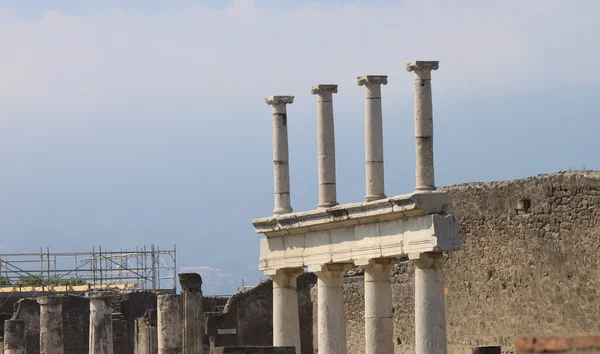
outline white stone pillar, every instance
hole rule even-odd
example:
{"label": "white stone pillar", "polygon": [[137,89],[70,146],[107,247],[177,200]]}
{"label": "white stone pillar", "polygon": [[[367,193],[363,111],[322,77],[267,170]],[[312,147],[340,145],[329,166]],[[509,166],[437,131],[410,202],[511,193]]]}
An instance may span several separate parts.
{"label": "white stone pillar", "polygon": [[374,259],[363,265],[364,273],[364,282],[365,290],[364,294],[365,304],[365,342],[366,346],[365,351],[366,354],[394,354],[394,344],[393,337],[394,333],[393,314],[392,292],[390,280],[390,273],[392,266],[392,259]]}
{"label": "white stone pillar", "polygon": [[416,354],[447,354],[446,331],[445,304],[444,292],[443,269],[444,258],[442,253],[430,253],[428,254],[420,254],[416,256],[408,255],[413,261],[415,269],[414,277],[415,281],[415,342]]}
{"label": "white stone pillar", "polygon": [[365,202],[386,198],[384,184],[383,140],[382,106],[381,103],[381,85],[387,85],[387,76],[368,76],[357,77],[359,87],[365,85],[365,147],[366,169],[366,193]]}
{"label": "white stone pillar", "polygon": [[277,271],[276,275],[270,275],[273,281],[273,346],[290,347],[292,346],[296,348],[296,353],[301,353],[301,343],[297,289],[297,277],[301,275],[303,271],[302,269],[283,269]]}
{"label": "white stone pillar", "polygon": [[183,320],[182,317],[182,299],[180,295],[168,294],[161,294],[157,296],[158,353],[159,354],[182,354],[182,338],[183,340],[182,327]]}
{"label": "white stone pillar", "polygon": [[343,288],[343,275],[347,271],[347,267],[343,264],[330,264],[322,267],[320,271],[314,272],[317,276],[318,298],[318,352],[330,354],[347,354],[346,343],[345,320]]}
{"label": "white stone pillar", "polygon": [[435,190],[433,146],[433,115],[432,102],[431,79],[431,71],[439,69],[439,61],[416,61],[406,64],[406,68],[408,72],[414,72],[414,86],[415,90],[414,101],[415,136],[416,142],[416,191],[426,191]]}
{"label": "white stone pillar", "polygon": [[89,346],[89,354],[113,354],[113,342],[112,315],[111,300],[114,295],[109,291],[95,291],[86,293],[86,296],[90,301]]}
{"label": "white stone pillar", "polygon": [[20,319],[16,319],[12,318],[14,319],[6,320],[4,324],[4,354],[26,354],[25,348],[26,348],[25,326],[25,322]]}
{"label": "white stone pillar", "polygon": [[184,321],[183,328],[183,354],[203,354],[204,350],[203,345],[204,332],[203,327],[203,301],[201,288],[202,284],[202,277],[197,273],[180,273],[179,278],[181,289],[181,295],[183,299],[183,317]]}
{"label": "white stone pillar", "polygon": [[325,208],[337,205],[336,187],[335,154],[334,121],[333,108],[332,101],[333,93],[337,93],[337,85],[329,84],[320,84],[312,87],[311,93],[317,96],[317,121],[318,143],[318,164],[319,186],[319,199],[318,208]]}
{"label": "white stone pillar", "polygon": [[287,115],[286,104],[292,104],[294,100],[294,96],[271,96],[264,99],[267,104],[272,106],[273,116],[273,149],[274,171],[274,183],[275,205],[274,214],[278,215],[292,212],[290,197],[288,138],[287,125]]}
{"label": "white stone pillar", "polygon": [[64,354],[63,326],[62,307],[62,298],[55,296],[45,296],[37,298],[37,300],[40,305],[40,354]]}

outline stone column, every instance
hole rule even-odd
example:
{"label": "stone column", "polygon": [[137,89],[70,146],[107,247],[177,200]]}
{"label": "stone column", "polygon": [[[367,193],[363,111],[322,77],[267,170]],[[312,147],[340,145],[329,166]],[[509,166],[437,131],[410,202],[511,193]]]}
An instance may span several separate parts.
{"label": "stone column", "polygon": [[204,336],[203,323],[204,318],[203,311],[203,300],[201,288],[202,283],[202,279],[200,275],[196,273],[179,273],[179,279],[182,290],[181,292],[183,303],[183,354],[203,354],[203,340]]}
{"label": "stone column", "polygon": [[301,343],[297,289],[297,277],[303,273],[302,269],[283,269],[277,271],[276,275],[271,275],[273,282],[273,346],[278,347],[296,347],[296,353],[301,353]]}
{"label": "stone column", "polygon": [[337,205],[336,187],[335,154],[334,121],[332,99],[333,93],[337,93],[337,85],[327,84],[320,84],[312,87],[311,93],[317,96],[317,121],[318,143],[318,164],[319,186],[319,208],[325,208]]}
{"label": "stone column", "polygon": [[366,354],[394,354],[394,344],[393,337],[394,333],[393,314],[392,291],[390,281],[390,273],[392,266],[392,259],[376,259],[369,261],[364,267],[364,282],[365,290],[364,294],[365,304],[365,334]]}
{"label": "stone column", "polygon": [[4,324],[4,354],[26,354],[25,347],[26,349],[25,340],[25,321],[18,319],[14,319],[13,315],[13,319],[6,320]]}
{"label": "stone column", "polygon": [[182,299],[180,295],[168,294],[159,294],[157,298],[158,350],[158,354],[181,354],[183,345],[182,344],[183,335],[182,330],[182,325],[183,321],[182,316]]}
{"label": "stone column", "polygon": [[431,79],[431,71],[439,69],[439,61],[416,61],[406,64],[406,68],[408,72],[414,72],[414,85],[415,89],[414,102],[415,135],[416,143],[416,191],[426,191],[435,190],[433,147],[433,115],[432,102]]}
{"label": "stone column", "polygon": [[408,255],[413,261],[415,269],[414,277],[415,281],[415,342],[416,354],[447,354],[446,331],[445,304],[444,293],[443,269],[444,257],[441,253],[422,254],[416,256]]}
{"label": "stone column", "polygon": [[383,150],[383,135],[382,116],[381,93],[381,85],[387,85],[387,76],[370,76],[362,76],[357,78],[359,86],[365,86],[366,90],[365,101],[365,147],[366,169],[366,194],[365,201],[370,201],[387,198],[384,191],[384,173]]}
{"label": "stone column", "polygon": [[15,306],[15,312],[12,318],[23,320],[25,324],[25,346],[27,354],[40,354],[40,305],[35,299],[19,299]]}
{"label": "stone column", "polygon": [[111,300],[114,295],[111,291],[94,291],[86,293],[86,298],[90,299],[90,316],[89,339],[89,354],[113,354],[113,337]]}
{"label": "stone column", "polygon": [[158,354],[157,323],[157,317],[156,310],[151,309],[145,311],[145,315],[135,320],[135,332],[134,347],[135,354]]}
{"label": "stone column", "polygon": [[45,296],[37,298],[37,300],[40,305],[40,354],[64,354],[63,326],[62,309],[62,298],[55,296]]}
{"label": "stone column", "polygon": [[318,292],[318,352],[330,354],[347,354],[346,343],[345,323],[344,300],[342,285],[343,281],[343,276],[347,269],[344,264],[330,264],[322,267],[320,271],[315,272],[318,278],[317,282]]}
{"label": "stone column", "polygon": [[287,115],[286,104],[292,104],[294,100],[294,96],[271,96],[264,99],[267,104],[272,106],[273,116],[273,149],[274,171],[274,183],[275,205],[274,214],[278,215],[292,212],[290,197],[289,166],[288,140],[287,125]]}

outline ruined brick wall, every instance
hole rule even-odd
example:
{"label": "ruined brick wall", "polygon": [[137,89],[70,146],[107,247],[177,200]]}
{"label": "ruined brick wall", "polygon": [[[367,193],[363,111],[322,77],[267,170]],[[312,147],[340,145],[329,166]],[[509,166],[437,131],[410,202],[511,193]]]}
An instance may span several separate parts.
{"label": "ruined brick wall", "polygon": [[120,293],[112,300],[112,312],[122,314],[124,321],[122,324],[123,331],[125,331],[127,339],[127,354],[134,354],[134,344],[135,340],[134,335],[134,324],[136,319],[143,316],[147,309],[157,309],[157,294],[151,291],[132,291],[134,292]]}
{"label": "ruined brick wall", "polygon": [[63,328],[64,354],[79,354],[89,352],[89,322],[90,312],[89,299],[72,295],[66,295],[63,304]]}
{"label": "ruined brick wall", "polygon": [[[512,352],[514,339],[519,336],[600,331],[600,172],[589,172],[560,173],[507,182],[465,184],[443,188],[452,195],[452,205],[449,211],[457,217],[463,242],[463,250],[449,255],[445,265],[446,297],[449,353],[471,353],[471,347],[478,345],[501,345],[506,353]],[[394,267],[392,279],[394,307],[396,353],[414,353],[414,293],[413,268],[407,261]],[[345,279],[345,289],[348,342],[348,352],[363,352],[364,344],[363,314],[364,309],[362,276]]]}
{"label": "ruined brick wall", "polygon": [[38,302],[33,299],[20,299],[15,305],[15,312],[14,314],[15,318],[24,320],[25,328],[26,354],[40,354],[40,307]]}
{"label": "ruined brick wall", "polygon": [[[261,283],[254,288],[234,294],[229,300],[223,313],[206,313],[208,335],[213,337],[215,346],[271,346],[273,341],[272,318],[272,284],[270,280]],[[310,289],[316,282],[316,277],[311,273],[301,275],[298,279],[298,293],[299,313],[301,325],[301,341],[304,354],[312,353],[313,330],[312,317],[312,305],[310,293]],[[235,329],[236,334],[218,334],[218,329]]]}

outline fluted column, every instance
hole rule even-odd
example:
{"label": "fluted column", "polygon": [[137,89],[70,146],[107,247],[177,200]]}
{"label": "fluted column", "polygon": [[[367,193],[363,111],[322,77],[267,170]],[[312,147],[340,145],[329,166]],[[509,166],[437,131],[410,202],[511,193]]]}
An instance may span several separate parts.
{"label": "fluted column", "polygon": [[180,273],[179,278],[181,289],[181,295],[183,299],[183,354],[201,354],[204,352],[203,347],[203,340],[204,336],[203,325],[203,302],[201,286],[202,286],[202,279],[200,275],[196,273]]}
{"label": "fluted column", "polygon": [[347,354],[346,343],[345,318],[343,288],[343,276],[347,269],[344,264],[331,264],[322,267],[320,271],[315,272],[317,277],[318,299],[318,352],[330,354]]}
{"label": "fluted column", "polygon": [[296,348],[296,353],[301,353],[301,344],[297,287],[297,277],[303,273],[302,269],[283,269],[277,271],[276,275],[271,275],[273,282],[273,346],[290,347],[292,346]]}
{"label": "fluted column", "polygon": [[14,319],[6,320],[4,324],[4,354],[26,354],[25,347],[26,349],[25,332],[25,322],[20,319],[16,319],[12,318]]}
{"label": "fluted column", "polygon": [[419,254],[418,258],[412,256],[415,269],[414,277],[415,281],[415,342],[416,354],[447,354],[445,308],[444,289],[443,270],[444,256],[440,253],[428,253],[426,254]]}
{"label": "fluted column", "polygon": [[426,191],[435,190],[433,143],[433,116],[432,101],[431,78],[431,71],[439,69],[439,61],[417,61],[405,64],[407,71],[414,72],[414,114],[415,128],[416,150],[416,191]]}
{"label": "fluted column", "polygon": [[334,120],[332,99],[333,93],[337,93],[337,85],[329,84],[320,84],[312,87],[311,93],[317,96],[317,121],[318,143],[318,161],[319,199],[318,208],[325,208],[337,205],[336,186],[335,146],[334,129]]}
{"label": "fluted column", "polygon": [[40,354],[63,354],[64,350],[63,329],[62,298],[55,296],[46,296],[37,298],[37,300],[40,305]]}
{"label": "fluted column", "polygon": [[135,354],[158,354],[157,324],[157,315],[156,310],[150,309],[145,311],[143,316],[135,320],[134,348]]}
{"label": "fluted column", "polygon": [[182,316],[182,299],[180,295],[168,294],[161,294],[157,296],[158,351],[158,354],[182,354],[182,341],[183,337],[182,330],[182,325],[183,321]]}
{"label": "fluted column", "polygon": [[111,300],[115,294],[109,291],[95,291],[86,293],[86,297],[90,300],[90,316],[89,339],[89,354],[113,354],[113,341],[112,318]]}
{"label": "fluted column", "polygon": [[357,78],[359,87],[365,85],[365,143],[366,175],[366,193],[365,202],[386,198],[384,184],[383,140],[382,106],[381,103],[381,85],[387,85],[387,76],[377,75],[368,75]]}
{"label": "fluted column", "polygon": [[272,106],[273,116],[273,150],[274,172],[275,215],[283,214],[292,212],[290,197],[289,155],[288,148],[287,115],[286,105],[294,102],[294,96],[271,96],[264,99],[267,104]]}
{"label": "fluted column", "polygon": [[366,346],[365,351],[366,354],[394,354],[393,332],[394,328],[393,321],[393,313],[392,292],[390,280],[390,273],[392,266],[392,260],[388,259],[376,259],[363,266],[364,272],[364,282],[365,290],[364,294],[365,304],[365,342]]}

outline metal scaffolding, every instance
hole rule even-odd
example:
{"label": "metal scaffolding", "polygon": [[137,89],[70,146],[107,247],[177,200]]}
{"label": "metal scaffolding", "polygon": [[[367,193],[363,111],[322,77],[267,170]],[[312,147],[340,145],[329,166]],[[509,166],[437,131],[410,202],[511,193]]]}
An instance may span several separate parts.
{"label": "metal scaffolding", "polygon": [[153,244],[149,247],[145,246],[130,250],[109,251],[100,246],[94,247],[88,252],[75,252],[57,253],[51,252],[49,247],[41,248],[39,253],[22,253],[0,254],[0,288],[30,286],[46,288],[53,286],[86,286],[92,288],[115,286],[175,293],[177,284],[176,273],[176,245],[172,249],[162,250],[157,246]]}

